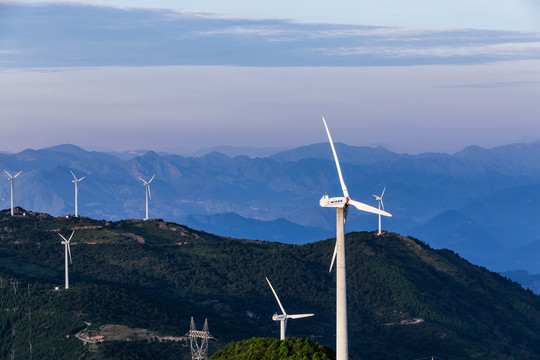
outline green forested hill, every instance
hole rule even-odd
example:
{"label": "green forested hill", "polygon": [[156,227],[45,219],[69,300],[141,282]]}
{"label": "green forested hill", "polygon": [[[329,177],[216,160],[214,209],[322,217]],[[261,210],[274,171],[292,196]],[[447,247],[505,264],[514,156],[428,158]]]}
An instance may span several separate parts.
{"label": "green forested hill", "polygon": [[[58,218],[30,212],[13,218],[4,210],[0,218],[0,358],[29,359],[31,342],[33,358],[76,359],[166,359],[189,358],[189,343],[165,341],[164,336],[183,336],[189,329],[190,316],[194,316],[198,328],[207,317],[211,332],[218,340],[212,341],[210,353],[225,347],[228,342],[258,337],[279,337],[279,325],[270,318],[279,309],[265,279],[270,278],[286,310],[291,313],[314,312],[314,317],[288,321],[287,336],[308,339],[333,347],[335,342],[335,280],[328,268],[335,242],[331,239],[301,246],[220,237],[159,220],[106,222],[84,218]],[[432,249],[418,240],[390,233],[377,236],[373,233],[360,232],[347,234],[347,250],[350,354],[361,359],[413,359],[431,355],[446,359],[540,359],[540,297],[497,274],[471,264],[450,251]],[[63,290],[64,251],[58,232],[68,236],[74,228],[69,290]],[[86,337],[103,338],[103,343],[85,345],[74,336],[80,329]]]}
{"label": "green forested hill", "polygon": [[213,355],[209,360],[306,360],[329,360],[335,358],[335,352],[332,350],[319,344],[314,344],[309,339],[301,340],[303,339],[288,338],[283,341],[273,338],[253,338],[251,339],[242,341],[237,343],[235,342],[230,343],[226,348]]}

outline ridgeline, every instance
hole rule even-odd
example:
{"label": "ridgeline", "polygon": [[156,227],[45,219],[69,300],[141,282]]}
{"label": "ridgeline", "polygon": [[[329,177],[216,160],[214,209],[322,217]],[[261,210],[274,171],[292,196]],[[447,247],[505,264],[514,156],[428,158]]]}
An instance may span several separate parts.
{"label": "ridgeline", "polygon": [[[333,239],[302,245],[225,238],[159,220],[127,220],[112,222],[83,218],[55,217],[18,208],[14,218],[5,210],[0,213],[0,358],[32,359],[190,359],[189,344],[184,337],[192,315],[200,328],[207,317],[211,334],[219,340],[210,342],[210,354],[226,347],[227,343],[258,337],[279,337],[279,325],[270,318],[279,309],[264,278],[269,277],[288,313],[314,312],[314,317],[288,322],[288,337],[307,338],[331,348],[335,347],[335,274],[327,272],[334,245]],[[347,252],[349,328],[349,351],[352,356],[363,359],[414,359],[432,355],[445,359],[540,359],[540,297],[498,274],[471,264],[451,251],[432,249],[420,240],[391,233],[354,232],[346,235]],[[58,233],[68,235],[75,230],[71,248],[73,263],[70,267],[70,290],[63,290],[64,250]]]}

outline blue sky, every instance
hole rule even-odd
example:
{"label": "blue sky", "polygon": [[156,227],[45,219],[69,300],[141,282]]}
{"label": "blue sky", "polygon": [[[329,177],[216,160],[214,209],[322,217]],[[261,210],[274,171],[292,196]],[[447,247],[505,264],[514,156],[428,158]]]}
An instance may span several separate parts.
{"label": "blue sky", "polygon": [[488,147],[540,137],[539,107],[536,94],[540,94],[540,7],[531,1],[431,1],[388,1],[374,3],[345,1],[328,2],[312,1],[254,3],[239,1],[153,1],[150,9],[145,1],[99,1],[54,3],[23,1],[0,3],[0,103],[1,115],[0,150],[11,151],[69,143],[91,148],[121,150],[139,148],[160,150],[191,149],[220,145],[271,147],[293,147],[326,140],[319,116],[324,113],[336,140],[353,145],[383,145],[401,152],[438,151],[453,152],[472,144]]}

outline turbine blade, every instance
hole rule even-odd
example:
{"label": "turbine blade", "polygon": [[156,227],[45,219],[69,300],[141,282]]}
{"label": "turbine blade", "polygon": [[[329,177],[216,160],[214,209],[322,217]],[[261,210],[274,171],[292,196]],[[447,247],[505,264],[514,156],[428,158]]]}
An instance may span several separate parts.
{"label": "turbine blade", "polygon": [[314,314],[295,314],[293,315],[287,315],[287,318],[295,319],[309,317],[314,316]]}
{"label": "turbine blade", "polygon": [[73,229],[72,233],[67,241],[69,243],[71,240],[73,236],[74,232],[74,231]]}
{"label": "turbine blade", "polygon": [[68,241],[63,235],[59,233],[59,235],[64,241],[68,242]]}
{"label": "turbine blade", "polygon": [[72,263],[72,259],[71,254],[69,241],[67,244],[67,248],[69,257],[70,263]]}
{"label": "turbine blade", "polygon": [[11,174],[4,169],[3,171],[7,174],[10,179],[12,178]]}
{"label": "turbine blade", "polygon": [[381,201],[381,205],[383,212],[385,209],[384,208],[384,204],[382,199],[381,197],[380,203]]}
{"label": "turbine blade", "polygon": [[148,184],[151,183],[155,176],[155,173],[150,180],[149,179]]}
{"label": "turbine blade", "polygon": [[140,177],[137,178],[140,180],[146,185],[146,181],[144,180]]}
{"label": "turbine blade", "polygon": [[280,307],[282,311],[283,315],[287,315],[286,312],[283,307],[277,295],[277,294],[271,284],[268,278],[266,276],[266,279]]}
{"label": "turbine blade", "polygon": [[383,190],[383,191],[380,197],[382,198],[384,195],[386,188],[385,186]]}
{"label": "turbine blade", "polygon": [[382,215],[390,217],[392,216],[391,214],[379,209],[365,204],[351,199],[349,203],[354,206],[359,210],[363,211]]}
{"label": "turbine blade", "polygon": [[83,176],[83,177],[77,180],[77,181],[81,181],[87,176]]}
{"label": "turbine blade", "polygon": [[148,182],[147,187],[149,198],[151,201],[151,195],[149,183]]}
{"label": "turbine blade", "polygon": [[344,212],[343,216],[344,214],[343,221],[344,219],[343,223],[345,224],[348,214],[349,210],[349,206],[347,204],[344,208]]}
{"label": "turbine blade", "polygon": [[333,154],[337,169],[342,189],[344,196],[348,198],[349,196],[346,186],[343,179],[339,162],[331,136],[327,125],[324,117],[322,117],[323,121],[329,140]]}
{"label": "turbine blade", "polygon": [[12,178],[15,178],[23,172],[21,171],[20,171]]}
{"label": "turbine blade", "polygon": [[69,170],[75,180],[77,181],[77,179],[75,175],[74,174],[71,169]]}
{"label": "turbine blade", "polygon": [[331,263],[329,270],[329,272],[331,272],[337,255],[337,240],[336,242],[332,258]]}

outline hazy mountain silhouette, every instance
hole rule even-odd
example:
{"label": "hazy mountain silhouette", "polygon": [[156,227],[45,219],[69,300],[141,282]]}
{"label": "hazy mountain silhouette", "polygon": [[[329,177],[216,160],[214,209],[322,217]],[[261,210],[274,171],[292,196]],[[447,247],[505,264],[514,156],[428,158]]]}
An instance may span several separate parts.
{"label": "hazy mountain silhouette", "polygon": [[[251,158],[243,155],[232,157],[215,151],[196,158],[151,151],[122,159],[111,154],[85,150],[72,145],[63,145],[37,150],[26,150],[16,154],[0,154],[0,167],[10,171],[24,170],[15,182],[15,204],[31,209],[58,215],[73,213],[74,200],[71,168],[77,176],[87,176],[79,185],[79,214],[110,220],[144,217],[144,187],[137,177],[148,178],[157,174],[151,188],[150,217],[186,223],[194,227],[221,235],[291,242],[317,241],[317,228],[321,231],[319,239],[335,232],[335,220],[332,210],[319,208],[318,201],[324,193],[334,196],[342,195],[329,145],[320,143],[280,152],[267,158]],[[540,209],[540,142],[508,145],[489,149],[470,147],[456,154],[430,153],[412,155],[395,153],[380,147],[372,148],[336,144],[347,185],[353,199],[377,206],[373,194],[379,194],[386,185],[384,203],[393,218],[383,218],[383,228],[427,239],[436,247],[453,249],[471,260],[496,270],[513,270],[516,263],[523,264],[523,269],[535,273],[540,273],[540,265],[535,262],[532,254],[516,250],[537,240],[540,226],[536,219]],[[346,226],[347,231],[377,229],[377,217],[350,211]],[[0,193],[4,209],[9,207],[9,181],[0,181]],[[520,255],[519,261],[498,254],[514,254]]]}

